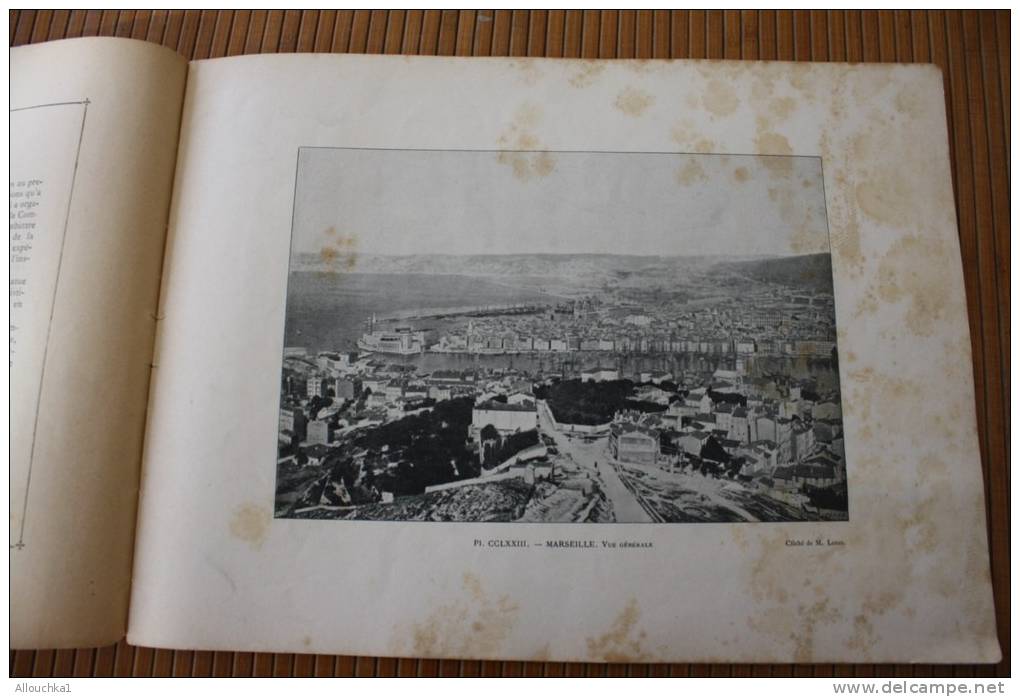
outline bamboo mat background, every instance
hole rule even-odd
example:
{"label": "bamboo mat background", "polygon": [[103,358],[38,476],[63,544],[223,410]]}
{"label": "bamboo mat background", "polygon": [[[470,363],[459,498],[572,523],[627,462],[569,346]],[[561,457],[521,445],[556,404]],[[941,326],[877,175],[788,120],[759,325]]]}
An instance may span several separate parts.
{"label": "bamboo mat background", "polygon": [[1009,676],[1009,515],[1009,235],[1010,19],[1008,11],[466,11],[221,11],[10,11],[10,46],[78,36],[116,36],[143,39],[168,46],[193,59],[271,52],[327,52],[618,58],[703,58],[936,63],[944,73],[956,204],[968,302],[995,600],[1004,660],[996,666],[867,665],[621,665],[435,660],[157,650],[120,644],[95,650],[10,651],[11,676],[153,676],[428,675],[918,676]]}

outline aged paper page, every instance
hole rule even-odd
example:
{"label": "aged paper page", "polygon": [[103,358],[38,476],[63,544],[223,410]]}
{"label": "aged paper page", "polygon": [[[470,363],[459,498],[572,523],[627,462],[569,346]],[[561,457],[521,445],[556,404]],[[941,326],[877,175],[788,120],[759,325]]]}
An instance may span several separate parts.
{"label": "aged paper page", "polygon": [[118,641],[126,629],[139,468],[155,323],[155,312],[181,105],[187,66],[175,53],[140,42],[89,38],[11,50],[11,164],[10,181],[12,434],[10,476],[11,645],[15,648],[95,646]]}
{"label": "aged paper page", "polygon": [[191,66],[171,222],[146,452],[129,640],[149,646],[436,657],[619,661],[997,661],[962,273],[954,217],[940,74],[931,68],[822,65],[276,56],[199,62]]}

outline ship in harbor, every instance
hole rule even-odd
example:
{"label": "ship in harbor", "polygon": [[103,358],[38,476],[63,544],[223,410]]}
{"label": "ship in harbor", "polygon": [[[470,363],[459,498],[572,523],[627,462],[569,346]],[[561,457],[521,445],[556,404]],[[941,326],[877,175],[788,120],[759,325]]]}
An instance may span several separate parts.
{"label": "ship in harbor", "polygon": [[368,331],[356,342],[359,350],[376,353],[402,355],[414,355],[424,353],[425,349],[425,336],[423,331],[414,330],[409,327],[398,327],[391,330],[375,330],[375,315],[368,322]]}

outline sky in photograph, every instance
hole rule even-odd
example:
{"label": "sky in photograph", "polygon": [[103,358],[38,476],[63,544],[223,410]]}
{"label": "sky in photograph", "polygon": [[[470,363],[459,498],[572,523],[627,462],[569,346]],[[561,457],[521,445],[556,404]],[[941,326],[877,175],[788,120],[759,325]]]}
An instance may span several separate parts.
{"label": "sky in photograph", "polygon": [[318,253],[326,242],[350,239],[360,254],[457,254],[594,253],[648,255],[780,255],[829,251],[820,158],[806,157],[773,158],[760,156],[590,153],[507,154],[473,151],[414,151],[305,148],[299,153],[292,248],[296,253]]}

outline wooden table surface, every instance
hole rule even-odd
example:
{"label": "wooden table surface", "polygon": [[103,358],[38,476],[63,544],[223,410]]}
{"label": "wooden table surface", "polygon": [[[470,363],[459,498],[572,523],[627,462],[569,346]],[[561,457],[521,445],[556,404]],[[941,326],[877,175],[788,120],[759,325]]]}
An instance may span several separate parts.
{"label": "wooden table surface", "polygon": [[156,650],[120,644],[95,650],[11,651],[11,676],[443,675],[920,676],[1009,676],[1010,636],[1009,551],[1009,233],[1010,19],[1008,11],[409,11],[392,10],[336,11],[10,11],[10,46],[63,38],[98,35],[140,38],[170,47],[191,59],[271,52],[326,52],[620,58],[703,58],[936,63],[944,72],[954,186],[968,302],[995,602],[1004,661],[994,666],[870,665],[623,665],[461,661]]}

